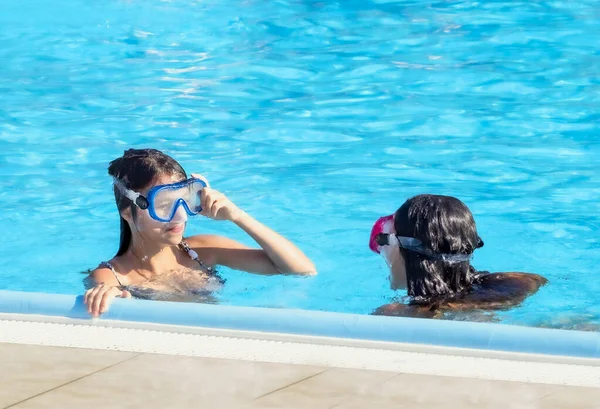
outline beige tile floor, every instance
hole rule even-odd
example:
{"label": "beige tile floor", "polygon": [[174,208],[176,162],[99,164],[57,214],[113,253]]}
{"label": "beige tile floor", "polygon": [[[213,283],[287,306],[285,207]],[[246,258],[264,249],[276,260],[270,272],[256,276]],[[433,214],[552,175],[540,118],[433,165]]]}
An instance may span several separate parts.
{"label": "beige tile floor", "polygon": [[600,408],[600,389],[418,375],[361,370],[176,356],[159,355],[0,343],[0,408],[38,409],[152,408],[244,408],[253,409],[276,408],[330,408],[343,409],[366,408],[422,408],[503,408]]}

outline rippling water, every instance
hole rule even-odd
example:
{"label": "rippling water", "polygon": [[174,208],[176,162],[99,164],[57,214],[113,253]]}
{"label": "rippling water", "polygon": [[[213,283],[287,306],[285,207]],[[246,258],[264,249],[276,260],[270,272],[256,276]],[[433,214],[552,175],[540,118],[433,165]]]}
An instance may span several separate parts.
{"label": "rippling water", "polygon": [[[228,284],[219,297],[224,304],[298,308],[367,313],[392,298],[382,261],[367,249],[369,230],[376,217],[393,212],[406,198],[419,193],[452,194],[466,202],[473,210],[485,247],[477,251],[474,263],[479,269],[533,271],[547,276],[552,282],[520,308],[500,315],[504,322],[585,329],[600,325],[599,286],[596,268],[600,224],[599,135],[600,9],[594,1],[322,1],[88,1],[78,0],[34,1],[3,0],[0,4],[0,223],[0,288],[43,292],[82,293],[81,271],[113,256],[118,244],[118,220],[106,171],[107,163],[130,147],[154,147],[169,152],[190,171],[200,172],[248,212],[298,243],[318,265],[320,275],[313,279],[255,277],[226,270]],[[188,233],[223,233],[250,244],[249,239],[227,224],[198,219],[190,224]]]}

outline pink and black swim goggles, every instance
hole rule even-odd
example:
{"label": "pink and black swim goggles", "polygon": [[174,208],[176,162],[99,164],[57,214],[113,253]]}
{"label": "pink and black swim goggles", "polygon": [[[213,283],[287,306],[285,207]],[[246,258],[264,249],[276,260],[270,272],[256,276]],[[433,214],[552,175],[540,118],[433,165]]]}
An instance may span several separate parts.
{"label": "pink and black swim goggles", "polygon": [[[425,256],[429,259],[443,261],[451,264],[469,261],[473,257],[473,253],[467,254],[456,253],[454,254],[436,253],[424,246],[422,242],[416,238],[397,235],[391,232],[392,230],[394,215],[389,215],[378,219],[374,225],[371,232],[369,246],[372,251],[380,254],[382,246],[388,246],[399,247]],[[483,247],[484,243],[479,237],[476,248]]]}

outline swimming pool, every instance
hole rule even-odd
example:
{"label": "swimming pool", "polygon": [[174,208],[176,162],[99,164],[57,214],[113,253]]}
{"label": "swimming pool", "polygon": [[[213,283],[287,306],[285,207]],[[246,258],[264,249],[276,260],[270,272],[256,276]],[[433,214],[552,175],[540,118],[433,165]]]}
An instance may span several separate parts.
{"label": "swimming pool", "polygon": [[[189,171],[198,171],[249,213],[295,241],[316,262],[320,274],[315,278],[263,277],[225,271],[228,283],[218,299],[225,305],[297,308],[366,314],[392,298],[383,262],[367,248],[369,230],[376,217],[393,212],[408,196],[424,192],[456,195],[473,210],[485,247],[477,251],[474,264],[478,269],[531,271],[546,275],[552,282],[520,308],[500,314],[503,323],[588,329],[600,324],[600,307],[595,300],[600,289],[596,274],[600,207],[598,87],[600,53],[593,51],[600,36],[600,18],[594,2],[440,2],[422,1],[322,2],[188,1],[28,2],[9,0],[0,4],[0,172],[1,245],[0,250],[0,289],[80,294],[82,271],[112,257],[118,244],[118,223],[106,163],[130,147],[154,147],[169,152]],[[222,233],[249,243],[243,233],[223,223],[198,219],[189,224],[188,233]]]}

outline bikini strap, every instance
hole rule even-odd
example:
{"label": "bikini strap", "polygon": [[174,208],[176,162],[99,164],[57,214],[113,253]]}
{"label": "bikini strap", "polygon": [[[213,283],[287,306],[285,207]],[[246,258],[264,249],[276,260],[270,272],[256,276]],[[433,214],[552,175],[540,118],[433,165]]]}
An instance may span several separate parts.
{"label": "bikini strap", "polygon": [[110,269],[115,277],[115,278],[121,287],[125,287],[124,286],[121,282],[118,276],[118,274],[113,266],[110,262],[104,261],[105,262],[101,262],[100,265],[104,266]]}
{"label": "bikini strap", "polygon": [[179,245],[183,250],[187,252],[187,253],[191,259],[196,261],[200,266],[202,268],[209,273],[209,274],[214,275],[214,270],[210,267],[205,264],[200,260],[198,255],[197,252],[190,248],[188,244],[183,240],[182,240]]}

